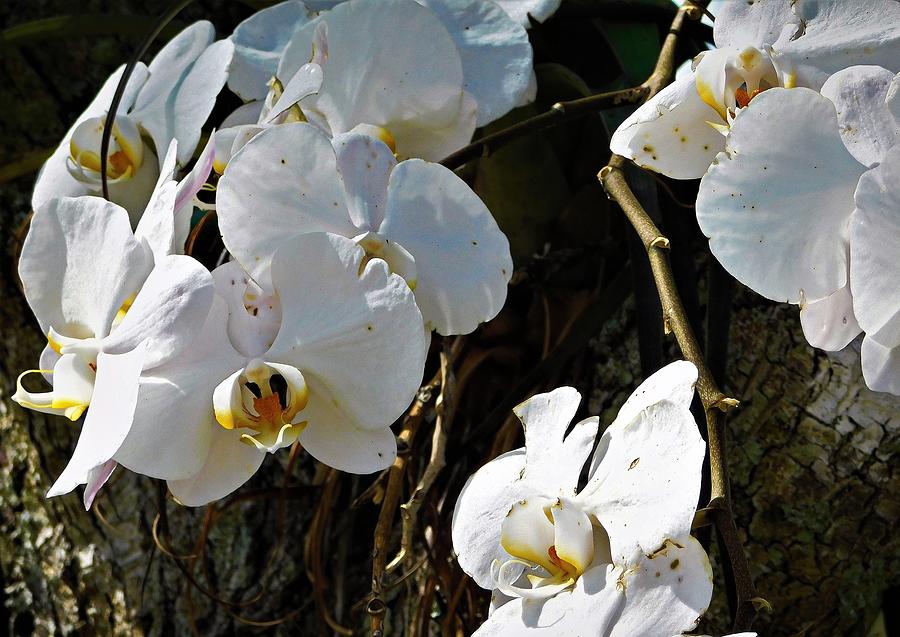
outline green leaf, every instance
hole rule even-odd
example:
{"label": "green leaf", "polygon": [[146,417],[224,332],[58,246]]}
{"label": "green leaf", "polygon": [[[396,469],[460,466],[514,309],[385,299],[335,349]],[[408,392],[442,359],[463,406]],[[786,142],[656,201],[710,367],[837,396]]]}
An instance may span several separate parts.
{"label": "green leaf", "polygon": [[655,66],[661,45],[657,25],[653,23],[634,21],[623,21],[603,19],[595,19],[594,23],[605,35],[617,57],[623,72],[631,84],[636,84],[645,80],[652,72]]}

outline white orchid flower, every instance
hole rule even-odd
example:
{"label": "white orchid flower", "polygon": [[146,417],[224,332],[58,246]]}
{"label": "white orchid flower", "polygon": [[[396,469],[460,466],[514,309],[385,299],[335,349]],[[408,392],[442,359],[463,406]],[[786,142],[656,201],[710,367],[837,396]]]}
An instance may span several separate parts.
{"label": "white orchid flower", "polygon": [[512,268],[508,241],[479,197],[449,169],[417,159],[398,162],[385,144],[367,135],[352,133],[330,139],[310,124],[290,123],[261,132],[233,158],[218,185],[216,207],[226,247],[264,289],[272,289],[267,266],[279,247],[296,235],[328,231],[352,239],[364,248],[369,258],[383,259],[394,273],[401,275],[415,291],[416,300],[428,327],[442,334],[470,333],[482,322],[493,318],[503,305]]}
{"label": "white orchid flower", "polygon": [[899,238],[897,181],[900,132],[898,79],[893,72],[877,66],[855,66],[839,71],[825,81],[820,94],[808,89],[773,89],[762,94],[733,120],[725,152],[719,155],[703,179],[697,201],[697,216],[702,230],[710,239],[710,250],[731,274],[759,293],[771,299],[799,304],[804,332],[812,345],[835,352],[849,344],[860,332],[866,331],[862,369],[871,388],[896,392],[900,383],[894,348],[900,346],[900,298],[894,284],[896,246]]}
{"label": "white orchid flower", "polygon": [[726,134],[736,114],[762,92],[775,87],[804,87],[819,90],[829,75],[852,64],[881,65],[896,71],[900,54],[900,5],[894,0],[772,0],[765,2],[725,2],[715,22],[714,35],[717,49],[701,53],[694,61],[693,72],[678,79],[639,108],[617,129],[611,140],[611,150],[632,160],[639,165],[677,179],[694,179],[702,177],[717,154],[725,149],[725,139],[715,131]]}
{"label": "white orchid flower", "polygon": [[[230,41],[213,42],[214,30],[210,22],[202,21],[192,25],[173,38],[147,66],[139,63],[130,77],[114,122],[107,164],[110,198],[128,210],[134,228],[146,204],[162,167],[160,160],[173,139],[178,141],[177,164],[183,167],[189,161],[200,138],[201,128],[214,106],[216,97],[224,84],[233,49]],[[113,95],[125,67],[112,74],[91,104],[78,118],[38,176],[32,198],[32,205],[35,210],[51,198],[100,193],[102,189],[100,155],[102,133]]]}
{"label": "white orchid flower", "polygon": [[602,435],[590,466],[586,486],[577,491],[579,477],[592,449],[599,425],[596,416],[579,422],[565,435],[581,399],[573,388],[562,388],[529,399],[514,410],[525,427],[525,447],[507,453],[488,463],[471,477],[460,494],[452,519],[452,542],[461,567],[482,587],[495,590],[493,612],[476,635],[520,635],[528,629],[546,634],[649,635],[667,636],[692,628],[709,603],[712,590],[711,570],[704,550],[689,534],[698,499],[705,446],[689,409],[698,372],[692,364],[683,361],[670,364],[646,380],[625,403],[614,422]]}
{"label": "white orchid flower", "polygon": [[256,472],[265,456],[298,440],[313,457],[340,470],[364,474],[385,469],[396,457],[396,441],[389,427],[411,402],[421,382],[427,348],[420,315],[409,287],[380,260],[368,260],[360,246],[342,237],[320,233],[287,240],[271,261],[274,292],[265,292],[233,261],[213,271],[217,294],[215,302],[190,351],[143,377],[134,426],[115,458],[132,471],[168,480],[170,490],[184,505],[199,506],[233,492]]}
{"label": "white orchid flower", "polygon": [[[236,60],[241,60],[232,70],[228,85],[245,99],[262,99],[266,94],[266,85],[273,75],[286,83],[309,58],[311,39],[319,26],[309,25],[311,11],[325,11],[315,23],[336,31],[335,48],[338,58],[326,67],[326,75],[334,77],[326,83],[325,92],[333,97],[323,97],[320,112],[323,128],[336,134],[362,124],[385,129],[398,140],[398,149],[404,157],[418,156],[436,160],[466,143],[471,98],[477,103],[476,126],[483,126],[535,97],[536,85],[532,67],[532,50],[525,30],[492,0],[415,0],[430,10],[430,16],[405,2],[375,2],[360,0],[332,14],[326,11],[345,2],[302,2],[291,0],[260,11],[240,24],[232,37],[236,45]],[[409,127],[419,127],[418,135],[430,135],[439,146],[428,156],[414,152],[407,137]],[[460,111],[457,60],[461,66],[465,94]],[[457,51],[451,54],[443,30],[450,36]],[[455,148],[448,147],[448,134],[457,139]],[[360,71],[376,63],[380,72]],[[401,128],[398,138],[392,131],[391,122]],[[279,54],[285,51],[285,59],[278,65]],[[460,120],[451,126],[451,114]]]}
{"label": "white orchid flower", "polygon": [[[24,407],[77,420],[87,411],[82,432],[69,464],[49,491],[48,497],[67,493],[80,484],[89,483],[85,493],[86,507],[115,466],[114,459],[133,423],[141,375],[167,364],[190,346],[197,328],[209,311],[213,296],[213,281],[206,269],[190,257],[155,252],[148,241],[135,237],[125,209],[97,197],[51,199],[35,212],[18,266],[26,298],[49,342],[41,356],[41,369],[27,371],[20,375],[13,399]],[[52,391],[40,393],[24,390],[23,377],[42,373],[52,384]]]}

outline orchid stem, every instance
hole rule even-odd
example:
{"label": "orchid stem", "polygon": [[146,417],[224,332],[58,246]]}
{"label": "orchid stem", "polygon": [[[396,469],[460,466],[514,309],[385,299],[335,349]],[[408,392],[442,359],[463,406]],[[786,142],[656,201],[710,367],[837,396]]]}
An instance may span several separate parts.
{"label": "orchid stem", "polygon": [[386,568],[392,570],[412,558],[413,537],[418,525],[418,514],[424,500],[446,463],[445,450],[448,432],[454,419],[456,410],[456,379],[453,368],[456,357],[461,349],[462,337],[457,337],[451,346],[449,339],[444,339],[440,356],[440,393],[435,403],[437,414],[432,440],[431,454],[423,474],[407,502],[400,506],[402,523],[400,551]]}
{"label": "orchid stem", "polygon": [[392,525],[400,497],[404,477],[412,443],[424,417],[426,408],[440,384],[440,371],[429,384],[420,389],[415,401],[408,411],[398,438],[398,455],[388,473],[388,480],[374,534],[371,594],[366,610],[370,617],[371,637],[378,637],[383,634],[383,624],[386,608],[383,596],[385,572]]}
{"label": "orchid stem", "polygon": [[594,95],[569,101],[558,102],[546,111],[496,132],[484,136],[443,159],[440,163],[451,169],[459,168],[474,159],[487,156],[506,144],[520,137],[561,124],[603,109],[637,103],[646,97],[648,90],[643,85]]}
{"label": "orchid stem", "polygon": [[[705,510],[716,526],[728,561],[731,567],[738,602],[734,620],[734,631],[748,630],[754,619],[759,601],[732,512],[728,473],[725,434],[725,413],[739,403],[721,392],[705,360],[702,350],[691,326],[677,288],[669,259],[670,241],[662,234],[634,194],[623,172],[628,160],[614,154],[598,176],[609,197],[618,204],[644,245],[662,306],[664,327],[674,335],[685,358],[696,366],[699,374],[697,387],[707,422],[711,480],[711,500]],[[654,71],[643,85],[648,88],[647,100],[658,92],[670,81],[673,74],[677,38],[687,16],[694,18],[702,15],[703,6],[684,5],[676,14],[669,33],[664,42]]]}

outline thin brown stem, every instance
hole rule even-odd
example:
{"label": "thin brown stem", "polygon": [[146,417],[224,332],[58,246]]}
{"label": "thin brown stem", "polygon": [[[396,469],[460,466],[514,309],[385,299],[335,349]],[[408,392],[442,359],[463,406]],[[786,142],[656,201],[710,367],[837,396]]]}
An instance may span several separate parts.
{"label": "thin brown stem", "polygon": [[671,243],[660,231],[638,201],[628,184],[622,168],[626,160],[619,156],[613,156],[609,164],[600,172],[599,177],[610,197],[618,203],[645,246],[662,307],[664,329],[674,335],[685,358],[696,366],[699,374],[697,388],[707,420],[711,475],[711,501],[707,507],[716,511],[712,518],[721,534],[728,560],[732,566],[739,603],[735,620],[735,630],[744,630],[750,627],[756,612],[754,601],[757,596],[731,511],[725,438],[724,412],[736,406],[739,402],[722,393],[709,370],[702,351],[690,324],[674,280],[668,253]]}
{"label": "thin brown stem", "polygon": [[432,445],[430,457],[422,476],[407,502],[400,506],[402,523],[400,551],[386,568],[391,570],[412,558],[413,537],[418,524],[418,514],[424,500],[446,463],[445,454],[447,435],[455,416],[456,406],[456,378],[453,368],[455,356],[458,352],[462,339],[458,337],[451,347],[446,339],[440,355],[441,390],[436,402],[437,417],[432,438]]}
{"label": "thin brown stem", "polygon": [[[698,368],[697,390],[702,402],[707,423],[711,479],[711,498],[701,517],[703,521],[711,520],[718,529],[727,559],[731,566],[738,599],[734,623],[735,631],[749,629],[755,617],[757,606],[763,603],[757,595],[732,512],[728,475],[725,422],[725,412],[738,405],[738,401],[722,393],[709,369],[698,341],[691,327],[677,288],[669,259],[670,242],[657,227],[630,188],[623,170],[627,160],[614,154],[608,165],[597,175],[608,195],[619,205],[644,245],[662,306],[664,330],[673,333],[685,358]],[[686,17],[699,17],[705,4],[697,2],[695,6],[687,5],[678,11],[663,45],[654,71],[643,85],[648,88],[647,100],[668,84],[674,71],[677,38]]]}
{"label": "thin brown stem", "polygon": [[494,133],[482,137],[443,159],[441,163],[448,168],[455,169],[474,159],[487,156],[505,144],[525,135],[567,122],[597,111],[622,105],[638,103],[648,95],[648,89],[644,85],[594,95],[569,101],[557,102],[549,110],[519,122]]}
{"label": "thin brown stem", "polygon": [[371,595],[366,609],[370,617],[371,636],[378,637],[383,634],[383,624],[386,607],[383,597],[385,568],[390,540],[392,524],[400,497],[410,449],[424,416],[425,410],[440,383],[440,372],[429,383],[420,389],[415,401],[405,417],[402,430],[398,436],[398,455],[389,471],[387,483],[374,535]]}

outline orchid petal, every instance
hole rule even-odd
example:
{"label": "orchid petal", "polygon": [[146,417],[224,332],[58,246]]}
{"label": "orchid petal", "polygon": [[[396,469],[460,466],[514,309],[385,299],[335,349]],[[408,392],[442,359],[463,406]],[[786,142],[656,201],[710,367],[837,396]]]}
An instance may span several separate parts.
{"label": "orchid petal", "polygon": [[[285,243],[272,260],[272,280],[281,300],[283,316],[282,327],[266,357],[298,367],[310,386],[309,407],[322,400],[341,417],[345,426],[375,431],[388,427],[409,405],[419,388],[427,349],[420,315],[410,290],[401,277],[390,274],[384,261],[375,258],[364,263],[365,251],[350,240],[332,234],[316,233],[297,237]],[[314,422],[311,418],[307,429],[327,430],[341,425],[335,422]],[[306,410],[299,415],[306,420]]]}
{"label": "orchid petal", "polygon": [[557,573],[559,569],[551,562],[549,550],[554,546],[554,525],[544,511],[553,504],[553,500],[537,497],[531,497],[513,503],[501,524],[500,543],[503,549],[513,557],[523,559],[541,566],[551,573]]}
{"label": "orchid petal", "polygon": [[83,498],[84,509],[89,511],[96,496],[112,474],[117,465],[116,460],[110,460],[89,471],[85,487]]}
{"label": "orchid petal", "polygon": [[777,40],[771,43],[778,54],[778,64],[796,77],[796,85],[819,90],[831,73],[847,67],[857,65],[876,65],[895,70],[900,54],[900,4],[893,0],[797,0],[791,7],[799,24],[799,29],[783,29]]}
{"label": "orchid petal", "polygon": [[708,123],[721,123],[721,117],[715,110],[703,101],[698,93],[694,75],[690,74],[669,85],[644,104],[619,126],[611,138],[610,147],[613,152],[631,159],[638,165],[677,179],[694,179],[702,177],[718,152],[725,147],[724,137]]}
{"label": "orchid petal", "polygon": [[896,395],[900,395],[900,347],[896,346],[889,348],[879,343],[873,338],[867,335],[862,341],[861,356],[862,371],[868,387],[874,391],[887,392]]}
{"label": "orchid petal", "polygon": [[[16,384],[16,390],[11,398],[20,405],[25,408],[44,413],[64,416],[74,421],[81,416],[90,403],[93,394],[95,374],[87,358],[73,353],[67,353],[58,358],[52,368],[43,365],[41,370],[29,370],[20,374]],[[50,392],[31,392],[24,389],[22,380],[25,376],[40,372],[54,386]]]}
{"label": "orchid petal", "polygon": [[851,219],[850,230],[850,276],[853,293],[853,309],[861,327],[884,346],[893,347],[900,345],[900,297],[896,283],[900,277],[900,264],[897,259],[897,246],[900,239],[900,188],[896,179],[900,168],[900,144],[888,151],[881,164],[863,174],[856,190],[856,208]]}
{"label": "orchid petal", "polygon": [[222,122],[220,130],[237,126],[246,125],[258,125],[266,106],[264,98],[255,101],[244,104],[238,107],[227,116]]}
{"label": "orchid petal", "polygon": [[199,330],[195,329],[195,339],[191,347],[176,358],[143,374],[131,430],[115,455],[115,460],[132,471],[161,479],[185,479],[197,473],[203,466],[212,438],[212,427],[220,428],[213,415],[213,390],[228,374],[244,365],[246,359],[231,347],[226,331],[227,311],[223,300],[216,298],[208,315]]}
{"label": "orchid petal", "polygon": [[129,432],[137,399],[140,375],[143,367],[146,350],[145,344],[141,344],[132,351],[118,355],[100,353],[97,357],[97,372],[92,399],[77,445],[67,466],[48,492],[47,498],[68,493],[78,485],[87,483],[93,470],[108,462],[114,455]]}
{"label": "orchid petal", "polygon": [[695,538],[688,536],[667,544],[665,549],[641,561],[635,568],[626,570],[619,581],[625,592],[625,604],[608,637],[631,637],[638,634],[644,637],[670,637],[694,628],[709,605],[713,588],[711,567],[704,549]]}
{"label": "orchid petal", "polygon": [[269,350],[282,323],[282,313],[280,301],[276,295],[270,295],[260,288],[256,284],[244,271],[238,263],[233,261],[220,266],[212,272],[217,294],[227,302],[229,315],[228,320],[228,336],[234,348],[246,357],[259,357]]}
{"label": "orchid petal", "polygon": [[433,11],[453,38],[461,59],[464,81],[463,88],[477,101],[478,109],[476,125],[481,127],[497,119],[522,102],[529,89],[533,60],[531,45],[524,27],[494,2],[487,0],[421,0],[422,4]]}
{"label": "orchid petal", "polygon": [[828,351],[839,351],[845,347],[862,331],[853,312],[853,298],[848,284],[821,300],[800,304],[800,315],[801,325],[805,336],[810,345]]}
{"label": "orchid petal", "polygon": [[885,103],[888,110],[894,119],[895,127],[900,127],[900,73],[893,78],[887,91],[885,99]]}
{"label": "orchid petal", "polygon": [[[276,250],[287,240],[296,235],[313,232],[331,232],[351,237],[359,233],[348,216],[343,185],[335,168],[335,153],[329,139],[311,125],[303,123],[289,123],[265,130],[258,134],[231,159],[225,174],[218,184],[217,199],[217,214],[226,247],[263,288],[271,288],[269,265]],[[260,170],[265,172],[266,179],[260,179]],[[270,185],[282,183],[283,187],[274,188]]]}
{"label": "orchid petal", "polygon": [[27,300],[45,334],[51,327],[66,336],[102,338],[108,334],[113,320],[128,297],[136,293],[152,268],[152,261],[134,236],[125,209],[96,197],[52,199],[34,214],[19,262],[19,271]]}
{"label": "orchid petal", "polygon": [[168,480],[168,487],[173,496],[184,506],[196,507],[223,498],[241,486],[254,475],[267,455],[241,440],[242,430],[225,430],[212,420],[207,425],[210,429],[211,440],[208,454],[200,470],[191,477],[179,480]]}
{"label": "orchid petal", "polygon": [[279,60],[295,31],[309,20],[309,13],[304,3],[297,0],[289,0],[256,12],[237,26],[230,38],[234,44],[234,56],[228,76],[228,88],[245,100],[262,100],[268,92],[267,82],[276,74]]}
{"label": "orchid petal", "polygon": [[[62,355],[48,342],[41,353],[39,361],[39,366],[41,370],[52,370]],[[45,372],[43,373],[44,379],[52,384],[53,374]]]}
{"label": "orchid petal", "polygon": [[397,449],[395,436],[389,428],[373,429],[357,426],[345,416],[346,410],[340,406],[328,401],[329,389],[316,378],[307,377],[310,397],[308,405],[297,417],[308,423],[300,434],[299,441],[307,452],[321,462],[338,470],[358,474],[366,474],[384,470],[392,464],[396,458]]}
{"label": "orchid petal", "polygon": [[208,117],[215,103],[216,97],[225,83],[233,52],[233,45],[228,39],[213,43],[214,30],[210,22],[200,21],[181,32],[166,45],[150,64],[150,78],[139,95],[131,116],[145,128],[152,138],[157,149],[167,148],[171,139],[178,139],[178,163],[183,166],[189,161],[199,140],[201,127]]}
{"label": "orchid petal", "polygon": [[197,326],[201,325],[208,315],[214,294],[212,276],[199,262],[190,257],[181,255],[170,255],[160,261],[149,275],[123,320],[110,335],[103,340],[104,351],[114,354],[133,349],[138,342],[146,342],[147,349],[144,367],[150,369],[172,359],[191,345],[196,337]]}
{"label": "orchid petal", "polygon": [[783,32],[789,38],[800,29],[800,20],[792,10],[792,3],[781,0],[765,0],[752,2],[723,2],[716,16],[714,27],[714,42],[719,49],[729,48],[734,49],[750,46],[756,47],[780,41]]}
{"label": "orchid petal", "polygon": [[[653,373],[636,388],[621,407],[614,421],[613,426],[623,426],[633,421],[646,408],[664,400],[672,402],[685,408],[689,409],[693,400],[698,373],[696,366],[688,361],[681,360],[670,363]],[[591,468],[596,466],[596,457]]]}
{"label": "orchid petal", "polygon": [[224,172],[232,157],[259,133],[267,127],[255,124],[248,124],[219,130],[215,134],[215,161],[213,167],[216,172],[220,174]]}
{"label": "orchid petal", "polygon": [[[455,113],[453,117],[437,117],[391,122],[389,129],[396,141],[396,153],[399,159],[417,158],[437,162],[469,143],[475,130],[478,105],[472,96],[463,90],[457,100],[447,105],[447,112]],[[437,124],[441,120],[444,124]]]}
{"label": "orchid petal", "polygon": [[417,160],[408,160],[397,165],[391,175],[385,219],[378,231],[382,236],[403,246],[415,259],[417,276],[416,285],[416,300],[428,325],[442,334],[462,334],[471,332],[481,323],[495,317],[505,302],[508,282],[513,270],[508,241],[481,200],[463,181],[447,168]]}
{"label": "orchid petal", "polygon": [[775,1],[725,2],[717,15],[714,31],[716,45],[721,48],[771,45],[776,52],[776,62],[790,79],[792,85],[820,89],[830,74],[849,66],[864,64],[894,68],[900,48],[900,6],[893,0],[799,0],[795,2]]}
{"label": "orchid petal", "polygon": [[389,178],[397,163],[393,154],[383,142],[367,135],[356,133],[346,133],[335,137],[332,141],[335,151],[337,169],[341,176],[346,193],[346,201],[350,218],[357,228],[369,230],[374,230],[380,226],[385,215]]}
{"label": "orchid petal", "polygon": [[136,226],[134,235],[137,240],[145,242],[153,255],[154,259],[158,261],[172,253],[175,227],[174,217],[177,192],[177,185],[174,180],[175,166],[177,151],[177,141],[173,139],[170,144],[155,188]]}
{"label": "orchid petal", "polygon": [[[154,187],[160,176],[160,168],[159,161],[155,153],[145,144],[143,151],[143,163],[133,176],[129,179],[108,183],[109,200],[125,208],[128,212],[132,227],[136,226],[152,196]],[[95,194],[99,195],[102,191],[99,185]]]}
{"label": "orchid petal", "polygon": [[[216,159],[215,130],[213,130],[207,143],[190,172],[178,183],[176,201],[175,200],[176,229],[172,247],[176,249],[175,254],[183,253],[184,244],[188,235],[190,217],[193,207],[192,200],[208,180]],[[186,216],[188,223],[182,225],[180,221]]]}
{"label": "orchid petal", "polygon": [[900,142],[900,130],[885,101],[890,86],[894,78],[893,72],[878,66],[854,66],[842,70],[830,76],[821,89],[822,95],[830,99],[836,106],[841,137],[849,152],[863,165],[872,167],[882,160],[886,151]]}
{"label": "orchid petal", "polygon": [[570,497],[574,495],[582,469],[592,448],[597,431],[598,423],[596,418],[589,418],[575,425],[569,435],[564,437],[581,401],[581,396],[573,387],[562,387],[548,393],[536,395],[512,409],[525,427],[526,465],[522,477],[533,484],[540,485],[549,493]]}
{"label": "orchid petal", "polygon": [[[624,604],[627,596],[616,586],[620,571],[609,565],[595,566],[579,577],[572,590],[560,592],[554,596],[546,599],[514,599],[496,608],[482,626],[474,633],[472,637],[521,637],[526,634],[541,637],[554,637],[560,635],[609,635]],[[638,631],[631,634],[644,636],[651,633]]]}
{"label": "orchid petal", "polygon": [[629,563],[638,548],[646,555],[658,549],[665,540],[689,534],[699,496],[705,445],[692,415],[687,407],[666,401],[661,401],[644,409],[630,422],[617,421],[602,434],[595,454],[600,460],[576,500],[585,510],[596,517],[608,534],[614,563]]}
{"label": "orchid petal", "polygon": [[322,67],[318,64],[305,64],[299,69],[284,87],[282,93],[269,112],[262,123],[267,124],[273,123],[281,115],[303,99],[318,92],[323,82],[323,76]]}
{"label": "orchid petal", "polygon": [[534,486],[520,480],[525,464],[525,449],[518,449],[506,453],[487,463],[470,477],[460,493],[452,518],[452,542],[461,568],[474,579],[479,586],[488,589],[492,587],[491,564],[496,559],[508,559],[500,544],[501,526],[512,505],[533,492]]}
{"label": "orchid petal", "polygon": [[[56,150],[44,164],[36,180],[31,201],[32,209],[36,210],[50,199],[60,197],[74,197],[92,193],[89,187],[73,178],[67,167],[67,161],[70,155],[70,140],[74,131],[80,124],[89,119],[106,115],[125,67],[124,64],[108,78],[94,99],[84,112],[79,116],[64,136]],[[129,79],[120,104],[119,112],[124,113],[130,108],[147,79],[149,73],[145,64],[138,62]]]}
{"label": "orchid petal", "polygon": [[798,303],[804,295],[809,300],[822,299],[847,283],[846,241],[847,221],[852,209],[851,196],[864,167],[852,158],[839,137],[835,108],[829,100],[810,90],[772,88],[761,93],[733,121],[726,152],[719,155],[702,182],[696,205],[698,222],[709,239],[712,253],[733,276],[759,293],[774,300]]}

